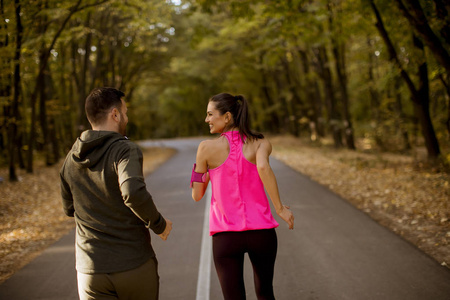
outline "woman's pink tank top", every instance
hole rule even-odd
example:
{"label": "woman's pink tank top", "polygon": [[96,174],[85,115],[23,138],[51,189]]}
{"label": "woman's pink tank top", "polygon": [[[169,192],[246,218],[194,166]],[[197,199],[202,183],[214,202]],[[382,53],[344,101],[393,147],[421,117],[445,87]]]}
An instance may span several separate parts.
{"label": "woman's pink tank top", "polygon": [[210,235],[220,232],[229,231],[239,231],[265,229],[275,228],[279,225],[272,216],[269,203],[264,188],[263,184],[259,176],[256,165],[248,161],[243,154],[243,143],[240,135],[238,131],[230,131],[221,134],[228,139],[230,150],[228,157],[222,165],[209,171],[212,188],[210,215]]}

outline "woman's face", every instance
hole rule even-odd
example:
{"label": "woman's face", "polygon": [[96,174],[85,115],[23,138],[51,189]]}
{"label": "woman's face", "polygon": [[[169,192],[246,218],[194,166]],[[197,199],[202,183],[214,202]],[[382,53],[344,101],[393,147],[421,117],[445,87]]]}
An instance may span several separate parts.
{"label": "woman's face", "polygon": [[222,115],[221,115],[219,110],[216,109],[214,102],[209,102],[207,107],[207,111],[206,115],[205,122],[209,124],[210,132],[211,134],[218,133],[222,133],[229,122],[229,114],[228,112]]}

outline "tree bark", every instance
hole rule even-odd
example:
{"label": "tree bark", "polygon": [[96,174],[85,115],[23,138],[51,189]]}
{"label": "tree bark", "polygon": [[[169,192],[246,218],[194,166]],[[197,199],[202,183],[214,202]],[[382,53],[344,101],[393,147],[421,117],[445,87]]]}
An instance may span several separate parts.
{"label": "tree bark", "polygon": [[32,93],[30,98],[31,112],[31,118],[30,131],[28,145],[27,168],[28,173],[33,173],[33,153],[36,136],[36,131],[35,127],[36,121],[36,103],[38,98],[39,92],[39,84],[41,84],[44,76],[45,69],[48,63],[49,58],[51,54],[51,51],[54,47],[58,39],[69,21],[75,13],[82,10],[86,8],[96,6],[107,2],[110,0],[99,0],[94,3],[88,4],[81,6],[83,0],[79,0],[69,9],[69,13],[65,17],[59,27],[57,31],[54,35],[49,47],[47,47],[43,53],[42,62],[35,81],[35,86]]}
{"label": "tree bark", "polygon": [[339,86],[340,94],[342,102],[342,108],[344,123],[344,133],[346,144],[348,149],[354,150],[356,149],[354,141],[354,132],[351,117],[349,106],[349,99],[347,83],[347,79],[345,57],[345,43],[338,40],[342,33],[339,26],[340,24],[335,25],[335,19],[334,15],[337,11],[332,8],[333,5],[330,3],[328,4],[329,18],[329,25],[332,32],[331,37],[332,51],[334,56],[335,66]]}
{"label": "tree bark", "polygon": [[48,101],[54,93],[54,87],[53,80],[50,74],[50,70],[48,64],[47,66],[42,85],[40,91],[40,121],[43,137],[44,144],[43,148],[45,152],[46,161],[46,165],[50,166],[58,162],[59,158],[59,145],[54,127],[55,123],[55,115],[47,113],[48,109]]}
{"label": "tree bark", "polygon": [[395,105],[396,116],[395,120],[396,128],[400,133],[403,145],[401,150],[405,151],[409,150],[412,148],[410,143],[409,141],[409,137],[408,132],[404,125],[405,120],[406,118],[404,112],[403,113],[402,96],[400,90],[400,84],[402,79],[397,76],[396,77],[394,81],[394,90],[396,102]]}
{"label": "tree bark", "polygon": [[444,86],[447,94],[448,103],[447,106],[447,115],[446,126],[448,134],[449,139],[450,141],[450,76],[447,76],[447,80],[444,78],[442,74],[439,74],[439,78]]}
{"label": "tree bark", "polygon": [[[266,70],[262,69],[261,70],[261,76],[263,83],[261,89],[263,95],[265,100],[266,100],[266,110],[269,115],[269,118],[272,125],[270,128],[271,131],[275,133],[279,133],[281,125],[280,122],[276,109],[273,109],[274,103],[270,94],[270,90],[269,86],[268,77]],[[264,53],[261,53],[259,61],[262,66],[263,63]]]}
{"label": "tree bark", "polygon": [[[42,145],[37,145],[40,147],[37,149],[43,149],[46,155],[48,152],[48,146],[49,148],[48,139],[48,134],[47,113],[47,109],[46,105],[47,97],[47,87],[49,72],[48,65],[45,69],[43,78],[39,87],[39,97],[38,101],[39,109],[39,124],[41,129],[42,139]],[[38,61],[42,64],[43,60],[41,59]],[[42,58],[43,52],[42,54],[42,50],[40,57]],[[46,162],[48,165],[48,158]]]}
{"label": "tree bark", "polygon": [[450,4],[448,0],[434,0],[436,10],[436,14],[439,19],[441,20],[442,24],[440,29],[439,32],[446,42],[446,43],[450,45],[450,20],[449,16],[450,12]]}
{"label": "tree bark", "polygon": [[307,115],[307,110],[303,109],[304,105],[303,104],[300,96],[297,90],[297,85],[295,81],[292,77],[291,72],[289,67],[289,63],[286,58],[282,57],[281,61],[284,71],[289,91],[292,97],[290,101],[289,101],[291,108],[289,119],[290,124],[291,123],[292,132],[294,136],[300,136],[300,119],[302,115],[306,117]]}
{"label": "tree bark", "polygon": [[[372,51],[369,51],[369,58],[368,62],[369,62],[368,74],[369,82],[368,80],[370,99],[370,109],[371,117],[375,123],[374,127],[374,136],[375,142],[378,147],[384,151],[385,150],[385,146],[382,138],[382,134],[380,134],[380,130],[382,123],[380,108],[380,96],[378,92],[375,87],[375,77],[374,73],[375,65],[375,56]],[[368,46],[371,47],[371,40],[372,39],[368,38]]]}
{"label": "tree bark", "polygon": [[338,79],[340,92],[343,106],[344,126],[344,131],[347,148],[352,150],[356,149],[354,141],[354,133],[349,106],[349,98],[347,84],[347,80],[345,62],[345,56],[343,48],[343,44],[341,51],[339,46],[335,44],[333,46],[333,51],[335,58],[335,66]]}
{"label": "tree bark", "polygon": [[308,56],[306,52],[307,51],[299,50],[299,53],[301,60],[306,79],[306,92],[308,100],[310,101],[313,113],[311,117],[312,121],[312,125],[310,125],[312,133],[311,138],[313,141],[319,138],[323,138],[325,135],[325,130],[323,125],[322,108],[323,105],[317,82],[311,79],[312,75],[310,71]]}
{"label": "tree bark", "polygon": [[[373,0],[371,0],[371,5],[377,19],[376,26],[382,37],[387,47],[391,61],[393,61],[400,70],[400,74],[407,84],[411,94],[411,99],[413,102],[417,116],[418,117],[428,154],[428,158],[433,159],[437,158],[440,153],[439,143],[436,136],[430,114],[429,102],[428,70],[425,57],[420,58],[422,62],[419,67],[419,89],[416,88],[409,75],[403,68],[398,57],[394,46],[385,28],[379,12]],[[416,37],[414,37],[414,45],[423,52],[423,43]]]}
{"label": "tree bark", "polygon": [[341,127],[340,129],[341,118],[337,108],[336,100],[333,89],[332,77],[329,65],[328,55],[327,55],[325,46],[321,46],[317,49],[316,53],[319,64],[319,73],[324,83],[325,96],[327,105],[328,115],[328,124],[333,137],[335,147],[339,148],[343,147],[342,138]]}
{"label": "tree bark", "polygon": [[20,119],[19,110],[20,84],[20,62],[22,42],[23,30],[21,19],[21,5],[19,0],[15,0],[14,5],[15,3],[16,31],[16,43],[14,61],[13,99],[12,104],[12,118],[9,125],[9,181],[17,181],[17,177],[15,167],[15,152],[20,150],[17,145],[18,145],[17,141],[18,123]]}
{"label": "tree bark", "polygon": [[277,89],[275,94],[277,95],[276,99],[278,107],[283,108],[276,111],[280,112],[278,114],[283,122],[281,127],[282,133],[287,133],[294,134],[295,131],[291,117],[293,113],[291,104],[291,101],[288,101],[286,97],[286,93],[284,93],[285,87],[282,82],[281,77],[278,71],[272,71],[271,74],[274,81]]}
{"label": "tree bark", "polygon": [[[375,14],[377,21],[376,26],[386,45],[390,58],[399,69],[402,77],[405,81],[410,91],[411,96],[421,127],[422,134],[425,140],[425,145],[430,159],[434,159],[438,157],[440,153],[439,145],[430,116],[429,105],[429,96],[428,79],[426,59],[421,57],[422,62],[419,67],[419,79],[420,77],[419,89],[416,88],[409,75],[403,68],[401,64],[394,46],[385,28],[379,12],[373,0],[370,0],[371,6]],[[423,52],[423,45],[418,38],[414,38],[415,46]]]}
{"label": "tree bark", "polygon": [[[87,129],[89,125],[86,119],[85,112],[85,100],[87,96],[86,90],[87,84],[87,73],[89,65],[89,59],[91,52],[92,38],[92,34],[89,32],[86,36],[84,47],[85,52],[84,53],[83,61],[82,66],[78,73],[80,76],[79,80],[78,93],[79,98],[78,101],[78,118],[77,127],[79,131],[78,134]],[[89,29],[90,23],[90,14],[88,14],[85,23],[85,27]]]}
{"label": "tree bark", "polygon": [[423,135],[425,140],[425,144],[428,151],[428,156],[431,158],[436,158],[439,156],[440,152],[439,142],[438,142],[432,122],[430,112],[430,103],[428,71],[427,63],[425,57],[424,46],[422,42],[415,34],[413,39],[415,47],[421,51],[422,57],[422,62],[419,66],[418,70],[419,84],[418,93],[418,97],[421,101],[415,104],[418,108],[417,112],[419,121],[421,125]]}
{"label": "tree bark", "polygon": [[448,52],[438,36],[434,32],[430,26],[428,21],[422,8],[418,0],[409,0],[405,3],[408,3],[408,7],[404,4],[402,0],[394,0],[397,2],[398,6],[410,24],[420,36],[427,46],[429,47],[435,58],[445,69],[448,75],[450,72],[450,56]]}

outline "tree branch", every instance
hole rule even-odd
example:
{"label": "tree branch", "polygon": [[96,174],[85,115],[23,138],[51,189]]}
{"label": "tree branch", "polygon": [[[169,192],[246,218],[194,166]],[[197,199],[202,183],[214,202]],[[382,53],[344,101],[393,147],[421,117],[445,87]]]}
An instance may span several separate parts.
{"label": "tree branch", "polygon": [[425,43],[431,50],[436,60],[445,68],[447,73],[450,74],[450,56],[439,38],[434,32],[431,28],[428,21],[418,0],[407,0],[410,7],[409,10],[401,0],[395,0],[403,14],[417,33],[422,38]]}
{"label": "tree branch", "polygon": [[375,25],[384,41],[388,51],[390,59],[400,71],[401,76],[402,76],[411,92],[413,101],[418,103],[421,101],[417,97],[417,90],[414,84],[408,74],[404,69],[399,59],[395,48],[391,40],[385,27],[378,9],[375,4],[374,0],[370,0],[370,3],[375,15],[377,21]]}
{"label": "tree branch", "polygon": [[90,7],[94,7],[105,3],[111,1],[109,0],[101,0],[103,1],[99,1],[91,4],[87,4],[78,8],[75,12],[77,12],[85,9]]}

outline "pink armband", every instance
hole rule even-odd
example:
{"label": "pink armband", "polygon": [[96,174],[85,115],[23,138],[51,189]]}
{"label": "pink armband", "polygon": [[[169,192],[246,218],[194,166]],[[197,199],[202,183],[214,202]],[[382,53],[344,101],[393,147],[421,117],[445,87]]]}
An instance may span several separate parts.
{"label": "pink armband", "polygon": [[193,186],[193,182],[198,182],[202,183],[206,182],[206,174],[208,173],[199,173],[195,172],[196,164],[194,163],[191,176],[190,185],[191,189]]}

